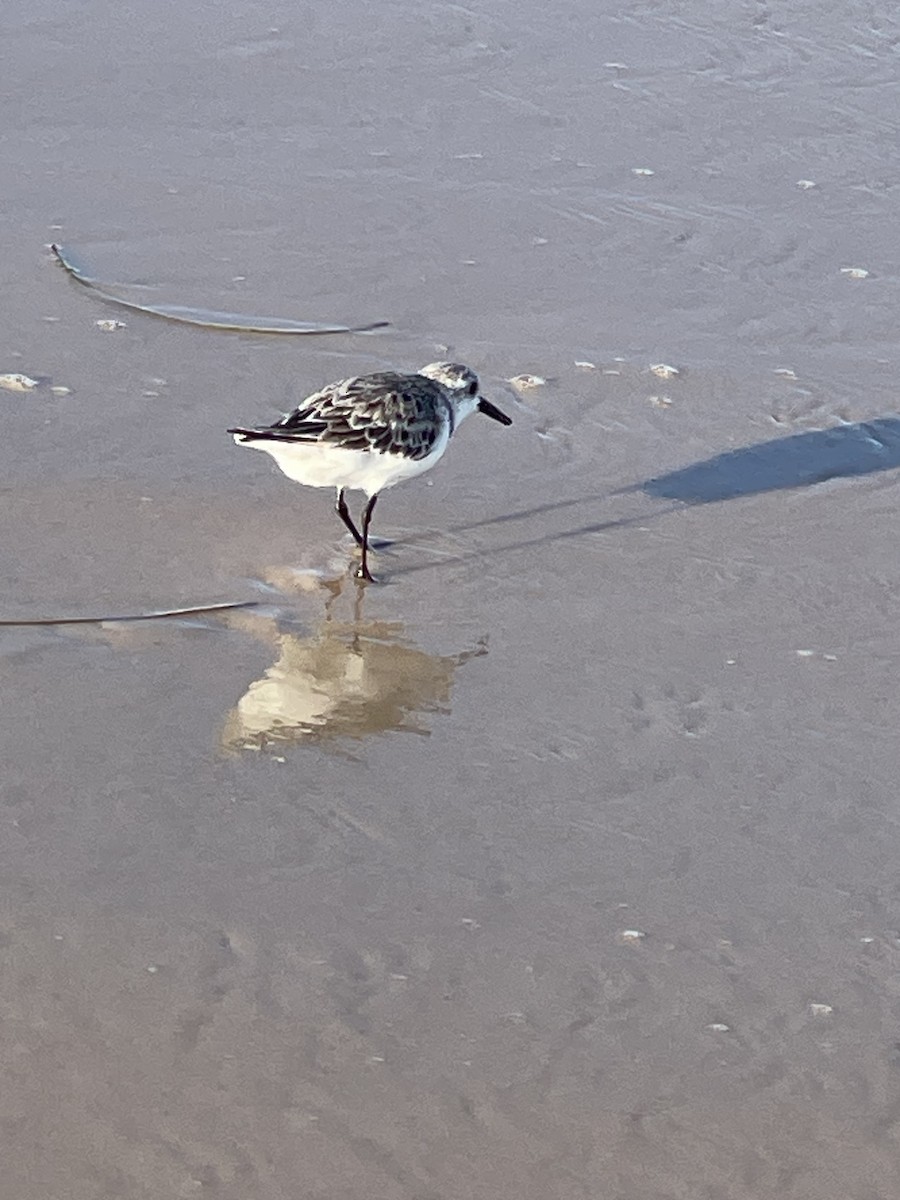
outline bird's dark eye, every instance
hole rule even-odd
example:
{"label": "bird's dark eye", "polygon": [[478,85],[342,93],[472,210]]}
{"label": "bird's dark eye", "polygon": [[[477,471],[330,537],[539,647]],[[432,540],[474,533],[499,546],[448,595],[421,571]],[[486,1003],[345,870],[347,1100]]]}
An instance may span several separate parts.
{"label": "bird's dark eye", "polygon": [[478,384],[477,380],[473,380],[468,386],[466,390],[468,395],[473,396],[477,395],[478,389]]}

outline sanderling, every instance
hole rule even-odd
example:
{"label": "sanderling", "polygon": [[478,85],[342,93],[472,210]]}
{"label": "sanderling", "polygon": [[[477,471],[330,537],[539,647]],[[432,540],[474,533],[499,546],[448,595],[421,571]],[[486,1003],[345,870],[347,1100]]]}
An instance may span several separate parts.
{"label": "sanderling", "polygon": [[[469,367],[451,363],[431,363],[414,374],[380,372],[337,381],[308,397],[297,408],[270,427],[228,429],[239,444],[246,444],[270,453],[285,476],[312,487],[335,487],[337,494],[335,509],[361,549],[361,561],[356,577],[372,582],[368,566],[369,526],[379,492],[425,472],[442,457],[456,426],[475,409],[508,427],[512,419],[480,394],[478,377]],[[360,532],[349,513],[344,494],[346,489],[359,489],[367,495]]]}

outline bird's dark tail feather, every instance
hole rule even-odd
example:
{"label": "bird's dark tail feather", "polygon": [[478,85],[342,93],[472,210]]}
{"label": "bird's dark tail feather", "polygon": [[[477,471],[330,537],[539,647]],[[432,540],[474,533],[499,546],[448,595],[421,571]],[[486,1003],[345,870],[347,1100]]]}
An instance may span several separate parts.
{"label": "bird's dark tail feather", "polygon": [[258,441],[275,441],[288,442],[315,441],[319,435],[325,428],[324,424],[309,423],[309,427],[288,429],[270,428],[261,428],[257,429],[237,427],[228,429],[227,432],[240,437],[243,442]]}

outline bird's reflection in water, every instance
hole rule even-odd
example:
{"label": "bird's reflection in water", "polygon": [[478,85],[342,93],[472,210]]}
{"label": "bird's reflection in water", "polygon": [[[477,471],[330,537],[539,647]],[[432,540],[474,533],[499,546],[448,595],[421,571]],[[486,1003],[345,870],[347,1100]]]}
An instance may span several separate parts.
{"label": "bird's reflection in water", "polygon": [[232,750],[262,749],[270,745],[321,743],[341,739],[359,740],[390,731],[430,734],[425,715],[448,710],[455,671],[464,663],[487,652],[486,641],[453,656],[430,655],[404,640],[400,623],[362,620],[360,598],[353,621],[337,621],[328,613],[313,634],[305,636],[279,630],[273,621],[269,626],[269,639],[277,646],[278,657],[261,678],[251,683],[226,720],[222,736],[223,747]]}

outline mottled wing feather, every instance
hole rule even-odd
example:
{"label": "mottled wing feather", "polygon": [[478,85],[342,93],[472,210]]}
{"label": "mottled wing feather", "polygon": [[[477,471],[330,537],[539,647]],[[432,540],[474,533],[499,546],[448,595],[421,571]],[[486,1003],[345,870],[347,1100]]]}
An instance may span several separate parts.
{"label": "mottled wing feather", "polygon": [[270,427],[256,431],[260,437],[273,440],[319,443],[352,449],[394,453],[416,460],[428,457],[448,416],[439,386],[427,378],[385,372],[336,382],[306,399],[298,408]]}

